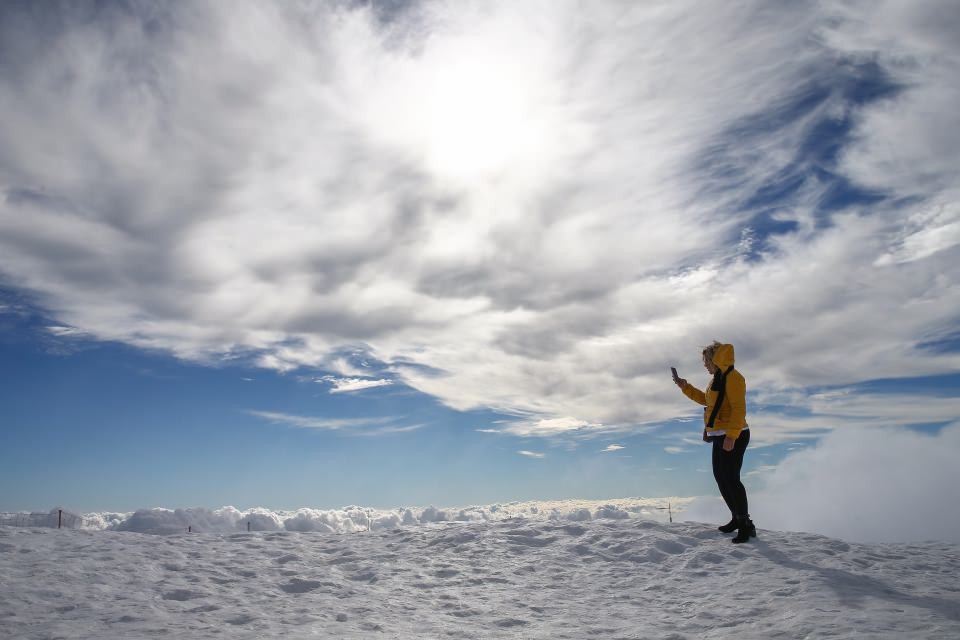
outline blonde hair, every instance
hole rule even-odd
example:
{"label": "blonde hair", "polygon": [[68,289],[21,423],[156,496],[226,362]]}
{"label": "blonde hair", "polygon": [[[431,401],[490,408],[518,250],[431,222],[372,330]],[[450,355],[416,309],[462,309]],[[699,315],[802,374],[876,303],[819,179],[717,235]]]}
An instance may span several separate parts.
{"label": "blonde hair", "polygon": [[712,344],[707,346],[703,348],[702,352],[703,358],[709,358],[712,362],[712,358],[715,352],[719,347],[723,345],[721,342],[714,340]]}

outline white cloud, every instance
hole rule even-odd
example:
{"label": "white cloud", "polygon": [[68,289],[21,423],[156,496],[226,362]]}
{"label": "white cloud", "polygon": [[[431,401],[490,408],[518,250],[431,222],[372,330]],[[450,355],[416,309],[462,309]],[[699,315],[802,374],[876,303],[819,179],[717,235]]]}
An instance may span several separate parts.
{"label": "white cloud", "polygon": [[76,337],[85,335],[84,332],[74,327],[64,326],[57,326],[55,325],[46,327],[47,331],[51,334],[57,337]]}
{"label": "white cloud", "polygon": [[956,463],[960,450],[960,425],[955,424],[934,435],[884,428],[837,429],[813,447],[790,455],[767,477],[751,508],[774,528],[785,530],[808,530],[853,540],[868,541],[947,540],[960,543],[960,512],[955,508],[956,488],[960,482],[960,468]]}
{"label": "white cloud", "polygon": [[616,444],[610,444],[612,445],[608,445],[605,449],[601,450],[601,452],[615,452],[621,450],[622,450],[626,447]]}
{"label": "white cloud", "polygon": [[858,120],[853,143],[843,154],[843,170],[858,182],[893,190],[899,195],[929,197],[943,191],[954,191],[942,194],[955,202],[957,185],[951,157],[960,145],[960,135],[953,115],[960,100],[960,84],[956,80],[960,54],[955,25],[948,17],[954,7],[950,0],[922,0],[905,5],[894,0],[858,2],[833,2],[830,8],[838,19],[821,33],[830,46],[849,56],[872,56],[895,80],[910,84],[907,90],[865,111]]}
{"label": "white cloud", "polygon": [[682,447],[672,446],[664,447],[664,451],[669,454],[678,454],[685,453],[689,451],[688,449]]}
{"label": "white cloud", "polygon": [[528,451],[526,450],[520,450],[516,452],[523,456],[537,459],[541,459],[545,457],[544,453]]}
{"label": "white cloud", "polygon": [[356,431],[354,435],[363,436],[377,436],[408,433],[422,429],[428,426],[428,423],[399,426],[386,426],[371,430]]}
{"label": "white cloud", "polygon": [[[777,469],[776,465],[760,465],[745,474],[747,477],[754,476],[765,476],[771,473]],[[796,450],[793,448],[788,449],[791,451]]]}
{"label": "white cloud", "polygon": [[[146,533],[162,533],[181,532],[189,526],[196,532],[219,532],[246,531],[248,521],[253,531],[269,531],[280,530],[348,533],[419,525],[434,522],[498,521],[512,519],[574,521],[589,521],[595,519],[622,519],[631,517],[665,521],[668,517],[668,506],[675,510],[689,503],[692,499],[679,497],[637,498],[594,500],[580,499],[499,503],[465,507],[401,507],[386,509],[352,506],[335,509],[302,508],[295,510],[276,510],[260,507],[243,510],[228,506],[217,509],[200,508],[178,509],[155,508],[123,513],[115,512],[86,513],[82,515],[83,528],[136,531]],[[56,526],[57,512],[36,517],[37,526]],[[81,520],[80,514],[71,514],[71,519]],[[16,515],[0,513],[0,519]]]}
{"label": "white cloud", "polygon": [[[352,354],[353,358],[343,357],[334,357],[329,359],[325,366],[328,369],[349,378],[364,378],[370,376],[369,364],[361,358],[365,355],[361,352]],[[358,363],[353,361],[359,359]]]}
{"label": "white cloud", "polygon": [[546,437],[574,433],[588,433],[602,429],[603,425],[592,423],[572,417],[562,417],[558,418],[539,418],[509,422],[498,431],[516,436],[529,437],[533,436]]}
{"label": "white cloud", "polygon": [[392,385],[393,381],[389,379],[344,378],[338,378],[331,376],[324,376],[321,381],[332,384],[331,393],[336,393],[353,392],[373,388]]}
{"label": "white cloud", "polygon": [[[948,373],[960,369],[960,354],[929,351],[916,345],[954,332],[960,302],[956,196],[958,41],[943,20],[950,3],[791,3],[771,12],[764,1],[735,3],[552,3],[549,11],[528,3],[430,2],[414,6],[385,24],[361,6],[244,2],[175,7],[148,18],[117,7],[95,23],[74,23],[68,11],[55,31],[31,13],[9,10],[0,29],[6,49],[0,81],[0,279],[37,293],[63,327],[199,360],[249,358],[268,368],[322,367],[349,380],[377,379],[342,354],[356,347],[388,367],[389,376],[459,409],[486,407],[524,416],[503,430],[521,436],[583,436],[647,427],[695,410],[671,386],[670,364],[691,378],[700,370],[698,345],[716,337],[735,342],[750,389],[794,390],[880,378]],[[833,214],[815,212],[826,188],[815,180],[822,166],[803,167],[804,188],[777,206],[776,219],[797,225],[750,261],[761,231],[741,205],[796,161],[812,126],[848,118],[854,133],[833,170],[838,176],[891,193],[889,201]],[[753,415],[758,432],[809,433],[871,419],[867,412],[793,420],[767,412]],[[887,99],[852,105],[843,94],[858,65],[872,64],[900,90]],[[797,118],[785,116],[788,97],[825,88],[828,96]]]}
{"label": "white cloud", "polygon": [[802,415],[787,415],[761,408],[751,411],[749,418],[751,426],[751,446],[781,443],[804,444],[796,442],[797,437],[817,438],[837,428],[870,428],[877,425],[888,427],[905,427],[916,425],[953,422],[960,413],[960,398],[953,396],[934,396],[915,393],[866,393],[853,390],[845,390],[841,392],[826,392],[816,393],[804,398],[797,398],[791,402],[793,406],[806,412]]}
{"label": "white cloud", "polygon": [[894,237],[890,252],[879,256],[875,264],[880,267],[896,263],[905,263],[923,259],[960,244],[960,206],[955,202],[947,204],[939,204],[928,210],[917,212],[909,216],[901,233]]}
{"label": "white cloud", "polygon": [[260,411],[250,410],[249,414],[262,418],[271,422],[301,428],[336,431],[343,430],[348,430],[386,424],[391,418],[358,418],[344,419],[322,418],[287,414],[278,412]]}
{"label": "white cloud", "polygon": [[[763,465],[746,478],[751,515],[760,528],[790,531],[808,531],[855,541],[890,542],[937,540],[960,542],[960,512],[955,507],[960,468],[955,464],[960,451],[960,425],[955,423],[934,435],[880,426],[836,429],[812,447],[792,453],[776,466]],[[721,520],[730,515],[718,497],[693,501],[682,517],[692,520]]]}

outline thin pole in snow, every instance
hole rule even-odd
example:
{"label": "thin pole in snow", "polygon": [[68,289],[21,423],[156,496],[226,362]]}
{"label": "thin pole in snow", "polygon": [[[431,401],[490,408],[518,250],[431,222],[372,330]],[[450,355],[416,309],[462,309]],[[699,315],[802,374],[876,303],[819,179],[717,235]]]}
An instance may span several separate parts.
{"label": "thin pole in snow", "polygon": [[668,508],[669,522],[672,523],[672,511],[670,502],[668,502]]}
{"label": "thin pole in snow", "polygon": [[59,530],[62,526],[62,509],[61,509],[59,510],[58,511],[58,528]]}

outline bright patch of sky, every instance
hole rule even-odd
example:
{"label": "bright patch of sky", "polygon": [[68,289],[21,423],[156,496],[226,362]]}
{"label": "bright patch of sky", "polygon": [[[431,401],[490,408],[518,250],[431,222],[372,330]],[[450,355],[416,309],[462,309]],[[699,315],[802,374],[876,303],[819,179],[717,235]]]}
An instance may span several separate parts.
{"label": "bright patch of sky", "polygon": [[812,443],[838,429],[879,426],[934,434],[958,418],[960,222],[956,105],[960,104],[960,38],[950,1],[789,3],[772,12],[766,2],[704,3],[435,3],[5,4],[0,9],[0,368],[3,433],[0,468],[8,509],[64,503],[87,509],[262,503],[270,506],[494,502],[498,500],[713,493],[699,437],[699,411],[671,385],[669,366],[702,387],[701,345],[718,338],[733,343],[749,388],[751,440],[747,471],[779,465],[793,442]]}

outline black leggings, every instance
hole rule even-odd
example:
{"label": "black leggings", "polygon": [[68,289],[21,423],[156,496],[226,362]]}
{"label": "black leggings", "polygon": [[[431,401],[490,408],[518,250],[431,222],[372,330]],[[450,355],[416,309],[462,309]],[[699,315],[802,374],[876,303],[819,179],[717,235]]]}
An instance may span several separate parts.
{"label": "black leggings", "polygon": [[749,517],[747,494],[745,488],[740,479],[740,473],[745,452],[749,443],[749,430],[744,430],[739,434],[733,450],[728,452],[723,450],[724,436],[711,437],[713,442],[712,461],[713,472],[721,494],[733,517]]}

